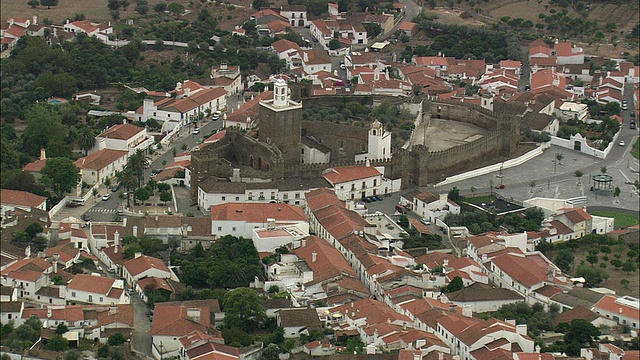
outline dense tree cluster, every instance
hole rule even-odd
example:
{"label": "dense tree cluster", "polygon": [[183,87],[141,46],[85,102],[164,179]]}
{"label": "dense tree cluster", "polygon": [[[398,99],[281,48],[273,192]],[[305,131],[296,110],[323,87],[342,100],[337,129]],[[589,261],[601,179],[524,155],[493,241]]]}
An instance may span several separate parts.
{"label": "dense tree cluster", "polygon": [[180,266],[182,282],[195,288],[233,288],[247,286],[255,277],[264,278],[264,271],[257,252],[250,239],[238,238],[229,235],[218,239],[208,250],[203,251],[201,247],[193,250],[188,256],[174,256],[172,263]]}

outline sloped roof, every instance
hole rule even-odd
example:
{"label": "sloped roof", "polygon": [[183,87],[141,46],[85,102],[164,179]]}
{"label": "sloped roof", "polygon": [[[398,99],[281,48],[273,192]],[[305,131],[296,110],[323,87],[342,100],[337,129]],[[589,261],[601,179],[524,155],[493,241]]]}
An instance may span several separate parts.
{"label": "sloped roof", "polygon": [[74,162],[74,163],[78,168],[83,169],[100,170],[106,167],[119,159],[127,156],[129,152],[119,150],[107,149],[103,149],[95,152],[79,159]]}
{"label": "sloped roof", "polygon": [[375,167],[369,166],[349,166],[345,167],[338,167],[332,168],[327,172],[323,175],[327,180],[333,184],[336,184],[368,178],[382,175]]}
{"label": "sloped roof", "polygon": [[588,321],[586,322],[591,322],[599,318],[599,315],[595,313],[587,308],[583,306],[577,306],[572,309],[563,312],[559,315],[553,320],[553,324],[557,325],[561,323],[569,323],[575,319],[582,319]]}
{"label": "sloped roof", "polygon": [[24,206],[37,207],[41,205],[45,200],[46,202],[46,197],[41,196],[30,193],[25,191],[5,189],[0,189],[0,203],[10,205],[17,205]]}
{"label": "sloped roof", "polygon": [[99,294],[107,295],[111,289],[116,279],[106,277],[90,275],[86,274],[77,274],[69,283],[66,288],[70,290],[75,290],[82,291]]}
{"label": "sloped roof", "polygon": [[129,124],[117,124],[108,129],[98,136],[101,137],[106,138],[122,140],[126,140],[130,139],[136,135],[144,130],[144,128],[135,125]]}
{"label": "sloped roof", "polygon": [[153,269],[159,270],[170,274],[170,271],[163,261],[159,259],[145,255],[138,256],[139,257],[126,261],[123,266],[127,269],[132,276],[138,275],[148,270]]}
{"label": "sloped roof", "polygon": [[601,309],[610,312],[622,315],[623,316],[637,320],[639,320],[640,316],[638,310],[628,305],[621,303],[617,302],[618,298],[615,296],[610,295],[606,295],[599,301],[594,305],[595,310]]}
{"label": "sloped roof", "polygon": [[305,260],[309,266],[313,271],[313,278],[312,283],[316,283],[328,280],[339,276],[345,274],[352,276],[356,276],[350,265],[346,261],[340,252],[326,241],[315,236],[310,236],[305,239],[306,245],[293,250],[294,254],[300,258]]}
{"label": "sloped roof", "polygon": [[283,309],[279,310],[278,315],[280,319],[281,326],[286,327],[305,327],[310,330],[314,329],[318,329],[322,328],[322,324],[319,318],[315,309],[311,308],[298,308],[294,309]]}
{"label": "sloped roof", "polygon": [[447,294],[447,298],[452,302],[465,302],[488,301],[522,300],[524,300],[524,298],[515,292],[505,288],[494,288],[488,285],[477,282],[461,290]]}
{"label": "sloped roof", "polygon": [[503,254],[491,260],[495,265],[514,279],[524,285],[529,287],[542,282],[548,279],[546,268],[541,268],[537,263],[526,257],[522,257],[509,254]]}
{"label": "sloped roof", "polygon": [[289,222],[293,221],[300,222],[308,221],[302,209],[298,206],[286,204],[270,203],[225,203],[211,206],[211,220],[234,221],[244,221],[250,223],[266,223],[268,218],[272,218],[278,221],[285,221]]}

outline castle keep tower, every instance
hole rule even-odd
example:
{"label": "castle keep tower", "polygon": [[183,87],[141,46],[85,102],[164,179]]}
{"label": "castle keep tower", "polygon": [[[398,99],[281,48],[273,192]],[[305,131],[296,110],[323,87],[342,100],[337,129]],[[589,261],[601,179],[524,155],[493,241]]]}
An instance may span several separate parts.
{"label": "castle keep tower", "polygon": [[274,95],[273,99],[260,102],[259,140],[268,144],[274,144],[282,153],[285,167],[300,165],[301,159],[301,134],[302,104],[291,100],[287,83],[281,79],[277,79],[274,85]]}

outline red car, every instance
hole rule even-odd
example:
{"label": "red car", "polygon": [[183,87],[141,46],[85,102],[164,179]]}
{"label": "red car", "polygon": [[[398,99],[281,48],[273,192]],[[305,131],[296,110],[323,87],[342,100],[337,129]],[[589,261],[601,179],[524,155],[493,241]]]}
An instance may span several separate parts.
{"label": "red car", "polygon": [[503,184],[499,184],[498,186],[497,184],[495,188],[498,189],[504,189],[505,187],[505,185]]}
{"label": "red car", "polygon": [[70,202],[66,204],[66,207],[73,208],[75,208],[79,206],[79,204],[74,202]]}

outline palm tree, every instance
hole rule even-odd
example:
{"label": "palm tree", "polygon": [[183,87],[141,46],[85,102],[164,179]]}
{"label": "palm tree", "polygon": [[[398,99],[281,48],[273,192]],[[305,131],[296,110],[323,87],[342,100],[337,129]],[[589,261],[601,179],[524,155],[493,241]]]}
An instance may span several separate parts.
{"label": "palm tree", "polygon": [[127,163],[125,167],[125,171],[130,171],[135,177],[137,182],[134,190],[141,187],[143,182],[144,174],[144,170],[149,166],[149,162],[145,155],[141,150],[137,150],[134,154],[130,156]]}
{"label": "palm tree", "polygon": [[79,130],[77,134],[77,144],[80,149],[84,150],[86,156],[89,149],[93,148],[96,141],[94,133],[86,126],[82,126]]}
{"label": "palm tree", "polygon": [[94,199],[94,205],[96,202],[96,198],[98,195],[98,190],[97,188],[93,188],[92,190],[92,194]]}
{"label": "palm tree", "polygon": [[[121,186],[123,186],[124,190],[130,193],[136,188],[137,183],[137,179],[131,171],[125,167],[125,169],[117,174],[118,181]],[[127,193],[127,206],[130,207],[130,198]]]}
{"label": "palm tree", "polygon": [[601,170],[601,172],[603,175],[607,173],[608,170],[606,166],[602,166],[600,170]]}
{"label": "palm tree", "polygon": [[534,189],[534,188],[536,185],[536,184],[535,180],[531,180],[529,184],[529,185],[531,189],[530,191],[533,195]]}

